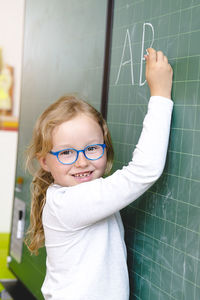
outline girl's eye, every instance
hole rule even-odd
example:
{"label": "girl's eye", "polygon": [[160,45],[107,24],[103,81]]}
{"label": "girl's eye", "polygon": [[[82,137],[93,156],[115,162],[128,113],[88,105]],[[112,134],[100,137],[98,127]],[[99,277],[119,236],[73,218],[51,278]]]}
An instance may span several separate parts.
{"label": "girl's eye", "polygon": [[86,150],[88,152],[93,152],[99,149],[99,146],[97,145],[91,145],[93,146],[88,146]]}
{"label": "girl's eye", "polygon": [[60,156],[69,156],[74,154],[74,150],[70,149],[66,149],[68,150],[65,150],[59,153]]}

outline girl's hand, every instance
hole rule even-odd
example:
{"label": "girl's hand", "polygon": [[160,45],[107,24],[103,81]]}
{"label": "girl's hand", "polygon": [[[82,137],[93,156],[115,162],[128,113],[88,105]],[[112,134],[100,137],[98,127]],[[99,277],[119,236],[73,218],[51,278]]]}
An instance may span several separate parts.
{"label": "girl's hand", "polygon": [[160,51],[156,51],[152,48],[148,48],[150,49],[147,49],[149,55],[145,55],[146,63],[146,79],[148,83],[150,90],[151,96],[162,96],[171,99],[172,80],[173,72],[173,71],[170,65],[166,56]]}

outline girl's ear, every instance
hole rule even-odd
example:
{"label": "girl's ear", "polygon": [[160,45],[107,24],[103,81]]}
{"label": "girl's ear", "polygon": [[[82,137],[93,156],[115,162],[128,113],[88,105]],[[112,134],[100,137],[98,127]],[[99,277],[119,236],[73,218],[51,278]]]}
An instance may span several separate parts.
{"label": "girl's ear", "polygon": [[41,157],[39,158],[38,159],[38,160],[40,164],[40,165],[42,168],[44,170],[48,172],[49,172],[49,170],[48,166],[46,162],[46,157]]}

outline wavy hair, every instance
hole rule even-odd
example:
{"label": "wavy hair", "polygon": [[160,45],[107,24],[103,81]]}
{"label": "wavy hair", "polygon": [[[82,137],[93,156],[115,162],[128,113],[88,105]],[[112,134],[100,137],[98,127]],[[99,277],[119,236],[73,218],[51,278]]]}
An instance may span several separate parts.
{"label": "wavy hair", "polygon": [[83,113],[94,119],[100,126],[102,130],[107,153],[107,162],[105,174],[106,175],[110,173],[112,167],[114,154],[112,144],[111,137],[106,123],[101,114],[96,109],[86,102],[73,95],[69,95],[61,98],[47,108],[38,119],[34,128],[32,139],[27,151],[26,167],[33,176],[31,187],[32,199],[31,203],[30,222],[25,241],[28,248],[32,254],[38,254],[38,249],[44,246],[44,232],[42,222],[42,214],[46,199],[46,192],[50,184],[53,184],[53,177],[50,173],[42,169],[37,161],[41,158],[46,156],[52,148],[52,132],[56,126],[77,116],[78,114]]}

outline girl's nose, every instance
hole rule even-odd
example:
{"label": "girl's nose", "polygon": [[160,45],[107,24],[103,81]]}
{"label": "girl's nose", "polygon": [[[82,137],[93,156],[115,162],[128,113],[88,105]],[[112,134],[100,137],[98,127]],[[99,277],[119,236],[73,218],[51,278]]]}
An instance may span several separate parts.
{"label": "girl's nose", "polygon": [[78,158],[75,163],[76,168],[77,167],[81,167],[82,168],[87,166],[88,165],[88,161],[84,155],[84,153],[83,152],[79,152],[79,154]]}

